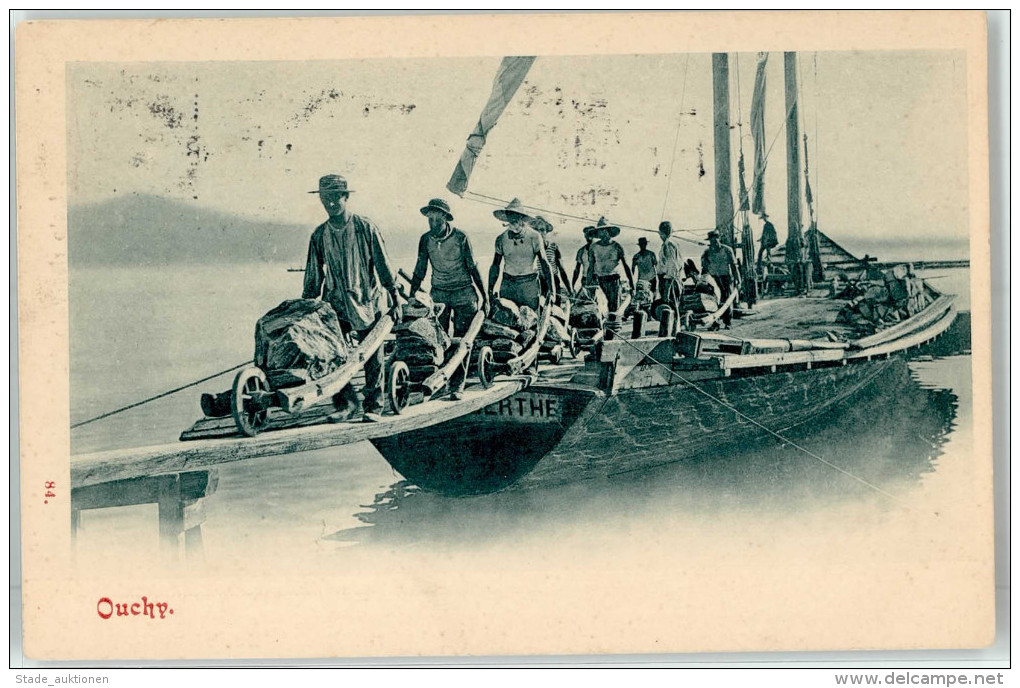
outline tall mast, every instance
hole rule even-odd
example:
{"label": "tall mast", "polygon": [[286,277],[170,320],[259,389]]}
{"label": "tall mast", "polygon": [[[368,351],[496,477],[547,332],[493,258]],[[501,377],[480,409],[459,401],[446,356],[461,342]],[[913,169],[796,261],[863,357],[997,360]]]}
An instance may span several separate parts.
{"label": "tall mast", "polygon": [[716,207],[716,228],[720,233],[722,242],[732,247],[734,243],[734,233],[733,222],[734,212],[731,188],[730,119],[728,54],[724,53],[712,53],[713,76],[715,189]]}
{"label": "tall mast", "polygon": [[796,75],[796,52],[784,52],[786,123],[788,198],[788,232],[786,245],[785,260],[790,268],[798,292],[803,292],[805,288],[803,270],[801,214],[800,199],[801,194],[800,177],[797,76]]}

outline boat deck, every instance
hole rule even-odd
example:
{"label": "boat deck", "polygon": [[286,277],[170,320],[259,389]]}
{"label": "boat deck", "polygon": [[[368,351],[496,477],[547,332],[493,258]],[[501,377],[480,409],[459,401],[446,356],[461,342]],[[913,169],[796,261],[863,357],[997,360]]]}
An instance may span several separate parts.
{"label": "boat deck", "polygon": [[774,338],[825,339],[830,332],[841,340],[848,341],[855,338],[856,334],[851,326],[836,322],[836,315],[847,302],[842,299],[829,298],[825,290],[816,290],[809,296],[765,299],[756,303],[753,309],[740,318],[734,317],[732,323],[732,333],[736,336],[751,338]]}

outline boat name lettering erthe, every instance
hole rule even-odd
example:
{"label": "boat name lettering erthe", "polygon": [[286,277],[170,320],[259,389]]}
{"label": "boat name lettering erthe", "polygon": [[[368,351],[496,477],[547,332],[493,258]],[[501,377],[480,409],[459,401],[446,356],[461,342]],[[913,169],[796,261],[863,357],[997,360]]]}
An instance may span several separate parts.
{"label": "boat name lettering erthe", "polygon": [[147,616],[152,619],[163,619],[175,613],[167,602],[150,602],[146,596],[142,596],[140,601],[134,602],[114,603],[109,597],[103,597],[98,600],[96,608],[98,616],[103,619],[109,619],[115,616]]}
{"label": "boat name lettering erthe", "polygon": [[486,407],[480,412],[484,415],[512,418],[530,419],[550,421],[557,421],[559,416],[558,399],[554,396],[531,394],[525,394],[512,397]]}

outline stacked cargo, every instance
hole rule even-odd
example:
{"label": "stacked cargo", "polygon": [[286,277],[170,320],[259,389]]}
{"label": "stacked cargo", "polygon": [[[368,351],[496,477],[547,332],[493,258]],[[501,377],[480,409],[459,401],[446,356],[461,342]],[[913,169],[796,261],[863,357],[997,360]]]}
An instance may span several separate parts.
{"label": "stacked cargo", "polygon": [[851,300],[837,315],[837,321],[854,325],[863,330],[872,330],[897,323],[922,311],[931,301],[922,279],[914,275],[910,265],[898,265],[882,273],[882,283],[870,282],[856,285],[851,293],[846,294]]}
{"label": "stacked cargo", "polygon": [[521,355],[528,346],[534,341],[539,322],[539,315],[528,306],[520,306],[506,299],[498,298],[492,303],[489,316],[483,324],[475,344],[472,361],[476,360],[477,352],[486,345],[493,351],[493,360],[498,363],[504,363]]}
{"label": "stacked cargo", "polygon": [[393,359],[404,362],[408,367],[411,382],[421,382],[437,371],[444,361],[447,350],[451,344],[450,337],[440,324],[438,318],[444,308],[443,304],[434,304],[430,298],[422,292],[419,292],[403,306],[403,320],[393,329],[396,339],[393,350]]}

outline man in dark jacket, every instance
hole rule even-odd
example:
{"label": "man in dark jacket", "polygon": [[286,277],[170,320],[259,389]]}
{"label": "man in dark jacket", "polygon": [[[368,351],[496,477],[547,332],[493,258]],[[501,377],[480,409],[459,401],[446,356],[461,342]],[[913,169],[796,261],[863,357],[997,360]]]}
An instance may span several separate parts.
{"label": "man in dark jacket", "polygon": [[[400,308],[393,276],[379,229],[368,219],[352,213],[346,208],[350,193],[346,179],[337,173],[321,177],[316,193],[329,216],[312,234],[309,245],[302,298],[311,299],[320,298],[332,304],[344,333],[357,333],[359,340],[367,336],[382,315],[392,307],[398,320]],[[383,351],[380,346],[365,362],[365,376],[363,412],[367,420],[382,409]],[[333,400],[338,410],[328,418],[332,422],[348,420],[358,415],[358,396],[349,383]]]}

